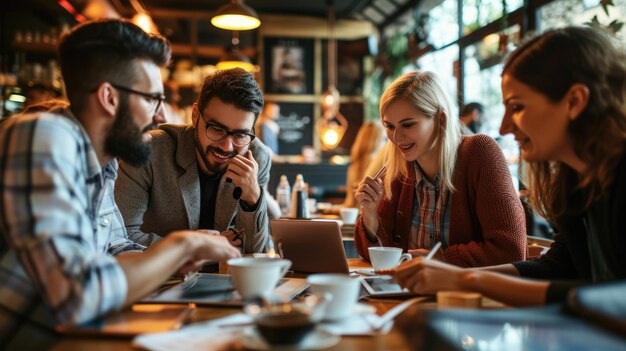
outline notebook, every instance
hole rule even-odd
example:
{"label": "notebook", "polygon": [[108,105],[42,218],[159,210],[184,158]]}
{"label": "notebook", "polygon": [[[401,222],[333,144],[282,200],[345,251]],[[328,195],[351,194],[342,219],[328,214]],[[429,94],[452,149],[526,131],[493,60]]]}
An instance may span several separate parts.
{"label": "notebook", "polygon": [[339,224],[335,221],[280,219],[271,219],[270,224],[271,234],[278,252],[284,258],[289,259],[292,263],[291,271],[301,273],[348,273],[349,269],[345,253]]}

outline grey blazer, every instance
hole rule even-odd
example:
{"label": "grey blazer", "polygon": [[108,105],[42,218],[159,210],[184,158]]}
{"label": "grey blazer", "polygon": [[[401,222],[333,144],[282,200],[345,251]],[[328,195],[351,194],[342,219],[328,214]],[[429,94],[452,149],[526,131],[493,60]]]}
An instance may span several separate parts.
{"label": "grey blazer", "polygon": [[[190,125],[169,125],[165,124],[152,132],[152,158],[146,166],[136,168],[121,162],[115,189],[115,198],[124,219],[129,238],[137,243],[148,246],[156,242],[173,230],[198,229],[200,213],[200,186],[194,140],[195,129]],[[269,225],[264,189],[268,183],[271,164],[269,152],[261,142],[256,139],[250,144],[250,149],[259,167],[258,174],[258,182],[262,192],[256,211],[252,212],[244,211],[239,202],[232,197],[234,185],[221,179],[217,195],[215,213],[215,228],[207,228],[222,231],[227,230],[235,218],[237,228],[245,230],[244,252],[259,252],[263,250],[269,238]]]}

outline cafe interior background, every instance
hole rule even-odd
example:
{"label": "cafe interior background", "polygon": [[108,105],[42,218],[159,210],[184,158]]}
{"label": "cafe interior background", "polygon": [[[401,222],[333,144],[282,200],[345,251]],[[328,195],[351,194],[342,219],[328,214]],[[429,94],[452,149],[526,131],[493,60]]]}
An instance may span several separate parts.
{"label": "cafe interior background", "polygon": [[[266,99],[280,105],[279,155],[273,165],[269,189],[276,189],[280,176],[285,174],[292,183],[296,173],[302,173],[309,184],[309,195],[319,201],[341,202],[345,194],[345,177],[351,148],[359,129],[366,121],[378,122],[378,101],[383,89],[402,73],[416,69],[433,71],[442,78],[457,108],[469,102],[480,102],[485,108],[481,132],[493,137],[499,142],[509,163],[516,187],[519,170],[517,145],[512,138],[499,136],[498,129],[503,113],[500,89],[500,74],[504,57],[529,33],[572,24],[603,27],[626,43],[626,0],[526,0],[315,0],[305,1],[259,0],[141,0],[25,0],[2,2],[0,46],[0,119],[21,111],[29,87],[44,87],[62,96],[61,76],[55,57],[55,49],[60,35],[76,24],[90,18],[119,17],[131,19],[146,30],[160,33],[172,41],[173,63],[163,72],[168,100],[181,122],[189,118],[191,105],[196,98],[203,77],[219,68],[239,65],[254,73],[264,90]],[[210,20],[228,6],[250,11],[261,23],[257,28],[235,30],[216,27]],[[339,113],[332,116],[324,115],[326,94],[335,86],[339,94]],[[336,140],[323,142],[321,137],[329,128],[335,130]],[[531,229],[531,234],[545,235],[549,230],[547,226]]]}

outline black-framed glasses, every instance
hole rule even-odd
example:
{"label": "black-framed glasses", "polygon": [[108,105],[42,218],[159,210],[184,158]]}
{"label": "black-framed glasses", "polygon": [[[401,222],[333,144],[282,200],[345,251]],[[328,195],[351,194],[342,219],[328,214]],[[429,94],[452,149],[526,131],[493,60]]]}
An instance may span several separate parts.
{"label": "black-framed glasses", "polygon": [[[143,97],[152,105],[154,105],[153,113],[156,114],[165,99],[165,95],[161,93],[148,93],[139,91],[125,86],[112,83],[109,82],[110,85],[117,89],[125,92],[139,95]],[[95,92],[98,88],[94,88],[91,92]]]}
{"label": "black-framed glasses", "polygon": [[205,134],[207,138],[213,141],[221,141],[230,135],[232,138],[232,142],[235,146],[242,147],[249,145],[256,136],[250,133],[239,131],[231,131],[222,126],[221,125],[211,121],[206,121],[203,115],[198,111],[205,125]]}

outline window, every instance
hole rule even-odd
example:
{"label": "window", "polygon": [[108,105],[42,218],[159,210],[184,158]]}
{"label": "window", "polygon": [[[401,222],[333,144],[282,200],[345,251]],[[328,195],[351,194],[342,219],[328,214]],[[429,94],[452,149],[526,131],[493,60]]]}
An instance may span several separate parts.
{"label": "window", "polygon": [[[463,5],[463,33],[468,34],[500,18],[506,13],[510,13],[519,8],[523,5],[523,0],[470,0],[468,1],[462,1]],[[506,5],[506,11],[503,11],[505,3]]]}
{"label": "window", "polygon": [[458,39],[458,35],[457,4],[458,4],[457,0],[444,0],[441,4],[431,9],[428,13],[430,25],[430,29],[428,32],[428,42],[436,48],[439,48],[453,42]]}
{"label": "window", "polygon": [[[458,93],[457,80],[457,73],[455,72],[454,65],[457,64],[459,53],[457,45],[452,45],[444,49],[433,52],[420,58],[417,63],[420,70],[431,71],[435,73],[442,81],[451,100],[452,108],[457,107],[457,97]],[[456,108],[455,115],[458,108]]]}
{"label": "window", "polygon": [[479,102],[485,107],[484,118],[480,131],[493,137],[497,137],[504,110],[502,103],[501,90],[501,82],[502,62],[506,53],[513,49],[514,43],[518,41],[520,30],[520,25],[515,25],[502,32],[488,35],[478,42],[465,48],[464,75],[464,103]]}
{"label": "window", "polygon": [[[626,0],[613,0],[614,6],[608,6],[609,17],[607,16],[602,7],[599,0],[556,0],[540,8],[538,24],[540,30],[545,31],[552,28],[562,27],[570,25],[583,25],[589,22],[596,16],[598,20],[602,25],[606,25],[615,20],[624,22],[624,18],[626,18]],[[626,44],[626,24],[616,35],[620,41]]]}

